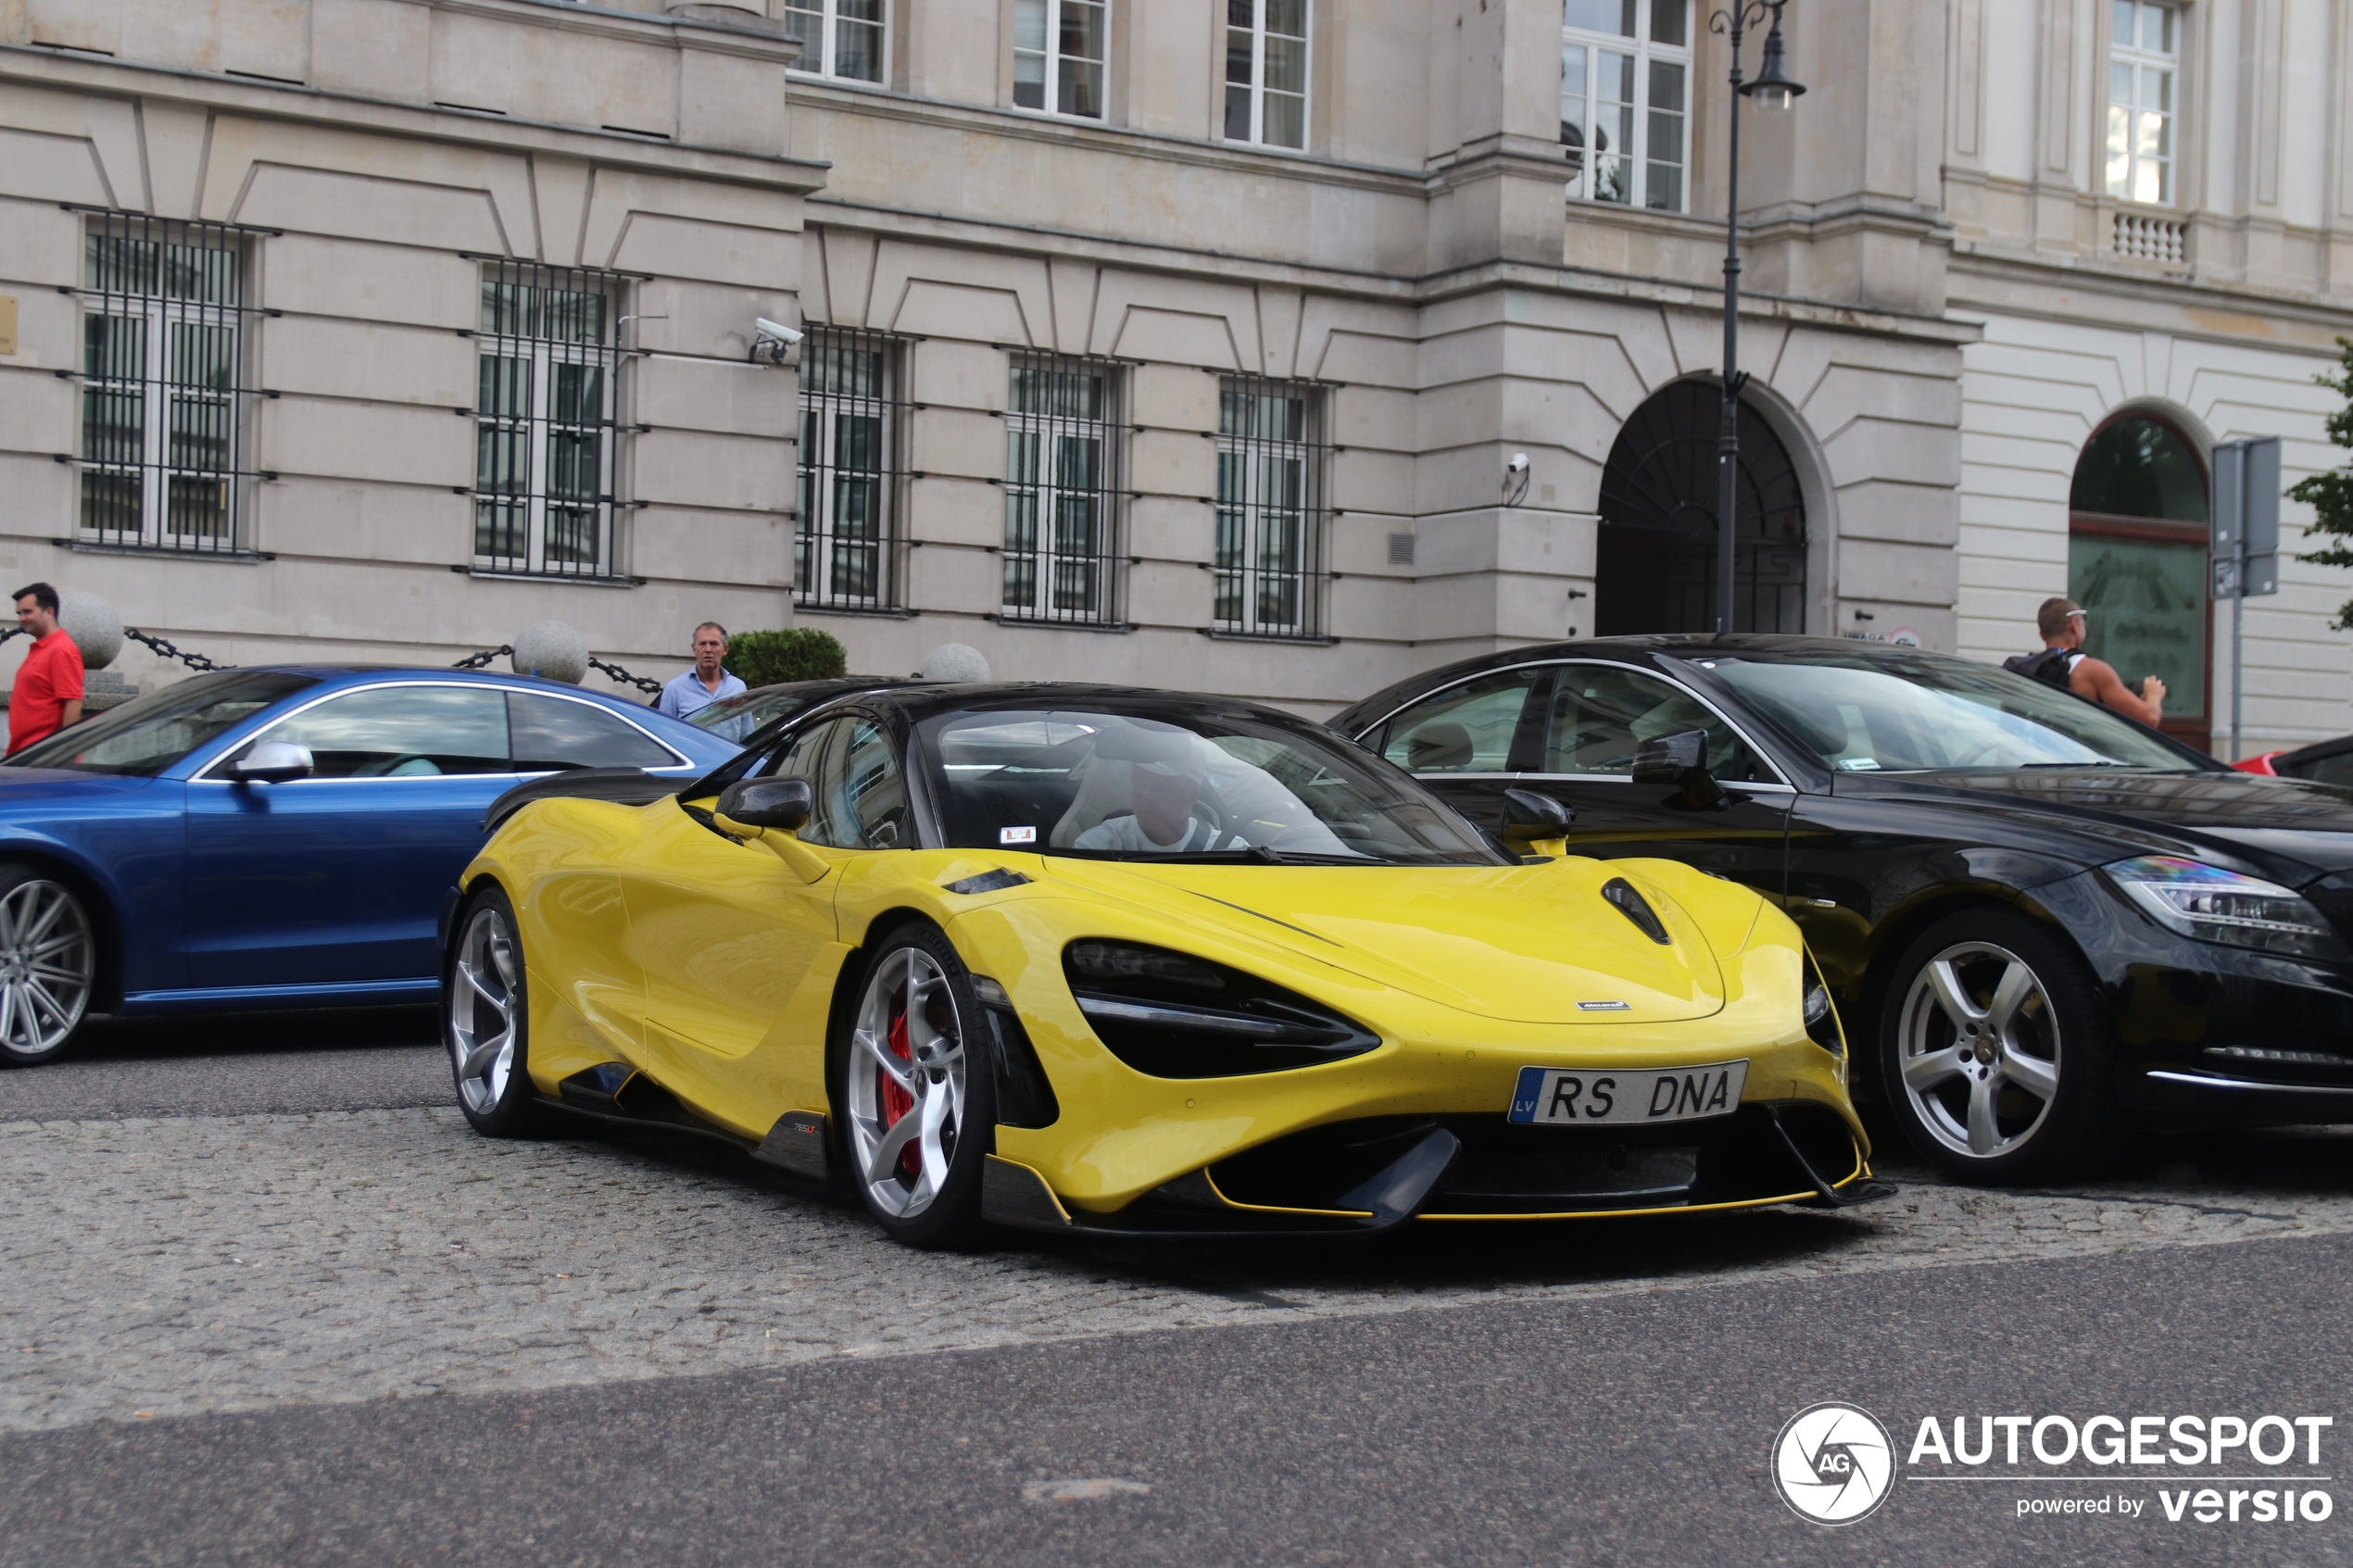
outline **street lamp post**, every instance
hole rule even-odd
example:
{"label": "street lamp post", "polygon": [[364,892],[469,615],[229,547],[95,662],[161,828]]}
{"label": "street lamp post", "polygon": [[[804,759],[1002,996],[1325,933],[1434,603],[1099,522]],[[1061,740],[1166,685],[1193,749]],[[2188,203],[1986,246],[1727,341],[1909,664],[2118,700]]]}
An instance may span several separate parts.
{"label": "street lamp post", "polygon": [[[1788,0],[1739,0],[1729,9],[1716,11],[1709,25],[1714,32],[1730,35],[1730,157],[1727,169],[1727,248],[1724,265],[1724,329],[1718,520],[1718,555],[1716,631],[1720,634],[1733,630],[1738,444],[1737,416],[1743,376],[1737,370],[1737,315],[1741,263],[1738,247],[1738,183],[1741,98],[1753,96],[1760,108],[1785,112],[1806,88],[1787,77],[1780,15]],[[1763,20],[1769,10],[1771,20],[1757,80],[1743,82],[1739,54],[1746,28]]]}

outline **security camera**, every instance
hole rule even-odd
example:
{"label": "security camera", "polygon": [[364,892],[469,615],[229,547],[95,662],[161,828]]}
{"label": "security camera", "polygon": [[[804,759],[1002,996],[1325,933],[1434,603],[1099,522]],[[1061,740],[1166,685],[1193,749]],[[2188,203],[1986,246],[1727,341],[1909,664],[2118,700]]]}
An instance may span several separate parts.
{"label": "security camera", "polygon": [[1508,458],[1501,485],[1502,502],[1506,507],[1517,506],[1525,500],[1530,479],[1530,461],[1526,452],[1516,452]]}
{"label": "security camera", "polygon": [[791,362],[790,357],[806,335],[799,331],[764,318],[755,318],[755,340],[749,356],[752,362],[781,366]]}

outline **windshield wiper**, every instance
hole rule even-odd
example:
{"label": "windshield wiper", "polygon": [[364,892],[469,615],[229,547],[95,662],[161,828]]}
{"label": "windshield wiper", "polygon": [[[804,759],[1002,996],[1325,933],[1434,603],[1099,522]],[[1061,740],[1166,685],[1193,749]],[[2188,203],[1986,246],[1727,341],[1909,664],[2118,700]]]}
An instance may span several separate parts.
{"label": "windshield wiper", "polygon": [[1248,863],[1274,865],[1344,865],[1393,864],[1398,862],[1366,855],[1294,852],[1281,851],[1268,846],[1250,846],[1239,848],[1172,852],[1138,851],[1097,852],[1098,857],[1124,861],[1189,864]]}
{"label": "windshield wiper", "polygon": [[2016,765],[2022,770],[2076,768],[2125,768],[2146,767],[2146,764],[2133,764],[2108,759],[2070,761],[2029,762]]}

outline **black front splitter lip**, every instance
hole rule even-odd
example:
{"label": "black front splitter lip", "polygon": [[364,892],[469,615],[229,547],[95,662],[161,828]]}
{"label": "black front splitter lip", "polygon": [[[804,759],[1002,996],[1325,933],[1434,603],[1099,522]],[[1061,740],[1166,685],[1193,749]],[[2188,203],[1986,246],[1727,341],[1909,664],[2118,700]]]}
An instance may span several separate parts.
{"label": "black front splitter lip", "polygon": [[[1108,1216],[1066,1209],[1039,1173],[1025,1164],[990,1154],[984,1168],[982,1207],[986,1222],[1012,1229],[1106,1241],[1211,1241],[1281,1239],[1362,1239],[1389,1234],[1423,1216],[1418,1212],[1455,1152],[1447,1148],[1445,1163],[1436,1165],[1408,1208],[1366,1209],[1361,1216],[1246,1209],[1223,1201],[1199,1174],[1171,1186],[1199,1184],[1209,1201],[1194,1211],[1131,1207]],[[1871,1177],[1867,1169],[1842,1184],[1816,1178],[1817,1192],[1731,1205],[1736,1209],[1786,1206],[1842,1210],[1894,1198],[1900,1188]],[[1439,1215],[1431,1223],[1463,1222],[1528,1223],[1559,1220],[1558,1214],[1484,1214],[1476,1216]],[[1341,1201],[1363,1202],[1365,1191],[1399,1172],[1396,1165]],[[1674,1209],[1627,1210],[1627,1215],[1674,1213]],[[1598,1210],[1586,1218],[1619,1217]]]}
{"label": "black front splitter lip", "polygon": [[[1108,1217],[1068,1210],[1035,1168],[991,1154],[983,1170],[982,1211],[986,1222],[1013,1228],[1103,1239],[1262,1239],[1271,1237],[1363,1237],[1385,1234],[1411,1220],[1453,1163],[1462,1146],[1452,1133],[1437,1127],[1383,1170],[1337,1201],[1344,1212],[1322,1214],[1242,1210],[1224,1201],[1203,1176],[1170,1185],[1179,1189],[1199,1182],[1198,1207],[1137,1211],[1134,1206]],[[1240,1218],[1254,1212],[1267,1214],[1264,1223]]]}

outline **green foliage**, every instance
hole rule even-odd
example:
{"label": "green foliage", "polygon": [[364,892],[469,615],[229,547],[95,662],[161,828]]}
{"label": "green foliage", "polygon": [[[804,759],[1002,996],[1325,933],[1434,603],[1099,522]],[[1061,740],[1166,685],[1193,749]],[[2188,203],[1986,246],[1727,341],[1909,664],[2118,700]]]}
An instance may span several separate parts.
{"label": "green foliage", "polygon": [[[2342,543],[2353,539],[2353,464],[2346,468],[2310,475],[2285,491],[2288,498],[2313,506],[2315,516],[2307,534],[2330,534],[2341,543],[2297,556],[2299,560],[2334,567],[2353,567],[2353,544]],[[2348,400],[2328,418],[2326,428],[2332,443],[2341,448],[2353,449],[2353,339],[2341,337],[2336,341],[2342,352],[2338,372],[2316,377],[2317,382]],[[2334,628],[2353,631],[2353,599],[2339,608]]]}
{"label": "green foliage", "polygon": [[724,667],[753,688],[783,683],[837,677],[847,672],[847,651],[833,634],[819,629],[803,627],[782,630],[745,632],[731,637]]}

